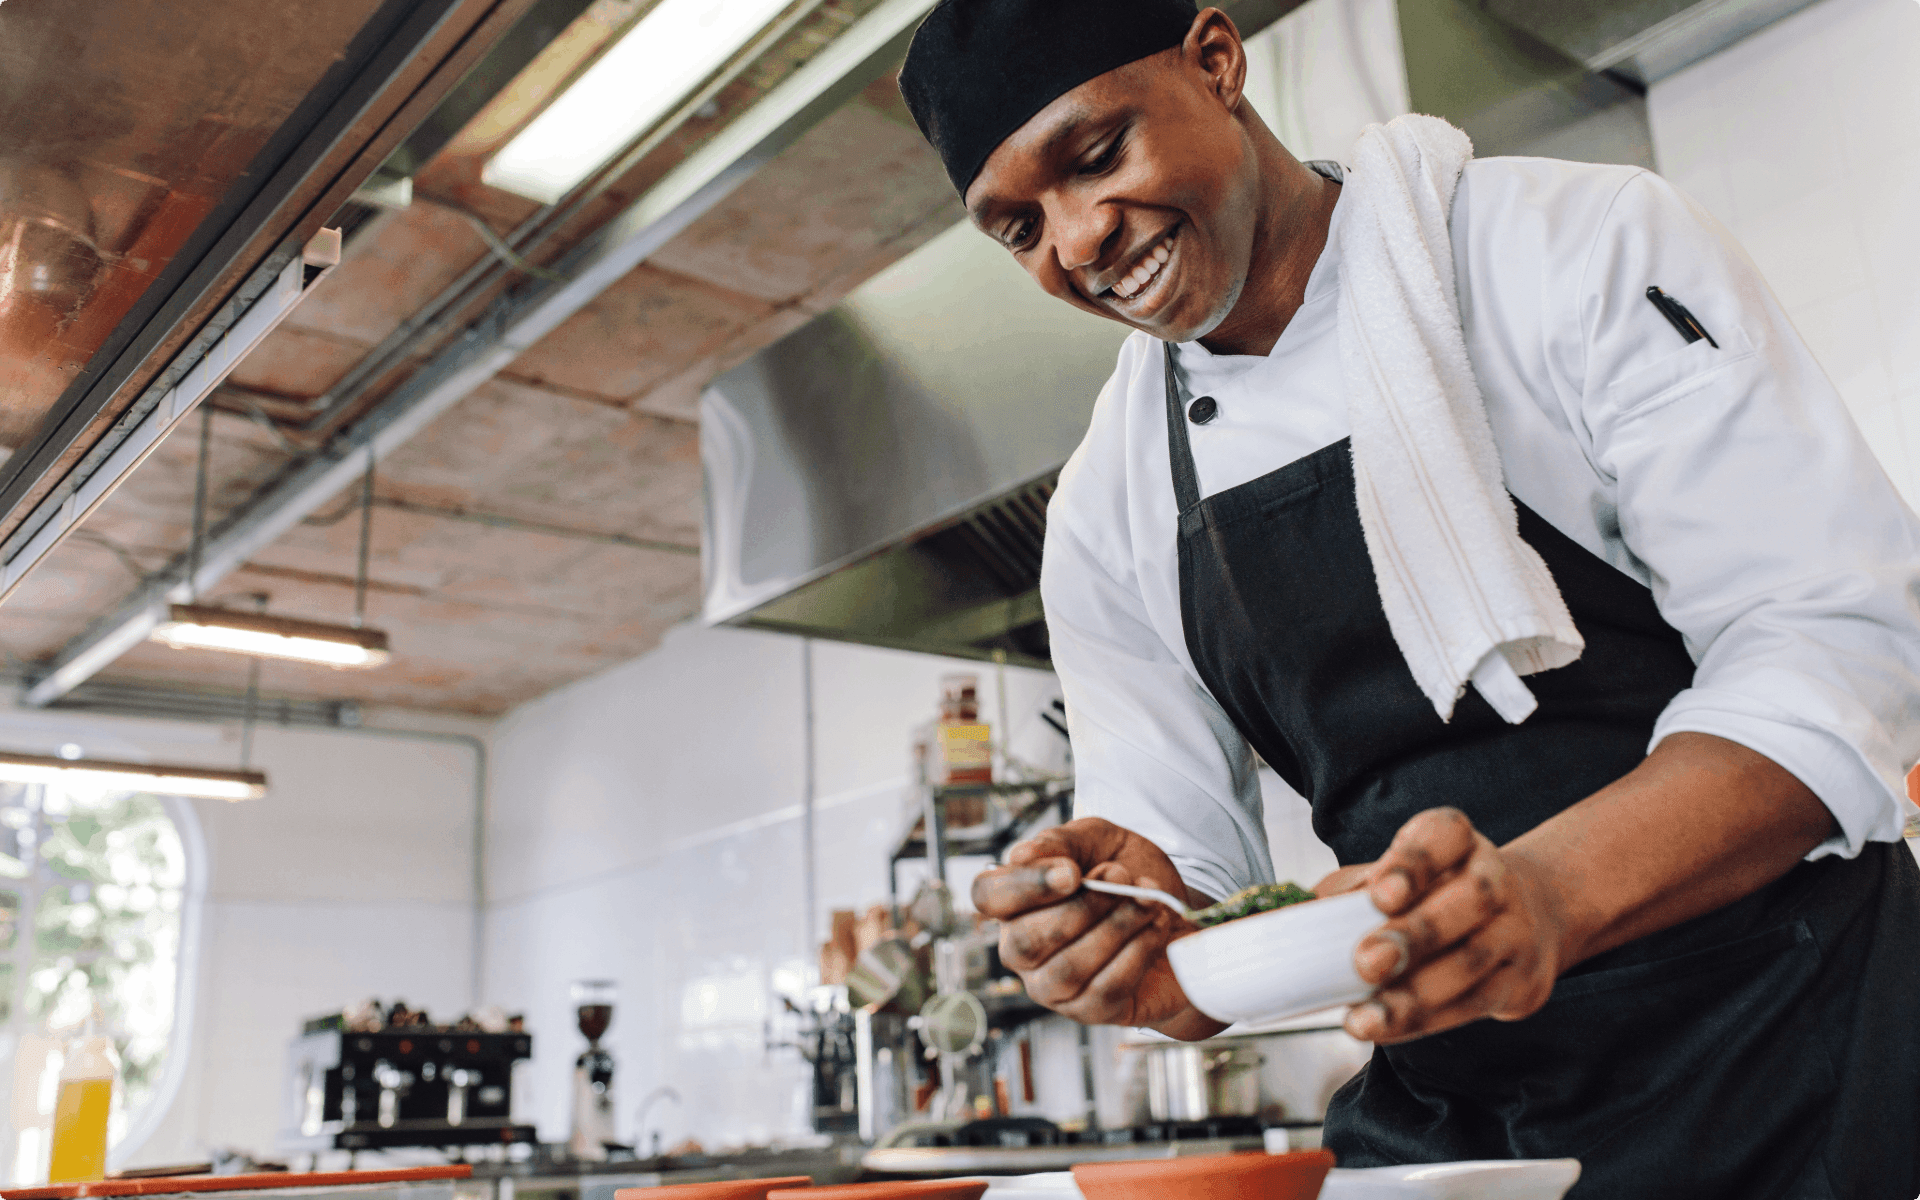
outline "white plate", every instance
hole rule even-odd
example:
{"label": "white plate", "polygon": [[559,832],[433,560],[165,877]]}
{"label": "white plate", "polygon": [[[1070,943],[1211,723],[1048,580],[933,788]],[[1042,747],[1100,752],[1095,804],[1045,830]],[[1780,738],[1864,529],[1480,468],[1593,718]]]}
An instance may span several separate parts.
{"label": "white plate", "polygon": [[1006,1177],[988,1177],[987,1200],[1080,1200],[1082,1196],[1070,1172],[1055,1172]]}
{"label": "white plate", "polygon": [[1167,951],[1171,966],[1189,1001],[1206,1015],[1225,1022],[1270,1022],[1328,1007],[1358,1003],[1374,991],[1354,971],[1352,959],[1358,941],[1385,921],[1366,892],[1355,892],[1226,922],[1172,942]]}
{"label": "white plate", "polygon": [[[1336,1168],[1329,1175],[1319,1195],[1320,1200],[1561,1200],[1580,1175],[1580,1163],[1572,1159],[1462,1162],[1349,1170]],[[1069,1172],[990,1178],[985,1200],[1080,1200],[1081,1194]]]}
{"label": "white plate", "polygon": [[1320,1200],[1560,1200],[1578,1179],[1582,1168],[1576,1159],[1462,1162],[1331,1171],[1320,1193]]}

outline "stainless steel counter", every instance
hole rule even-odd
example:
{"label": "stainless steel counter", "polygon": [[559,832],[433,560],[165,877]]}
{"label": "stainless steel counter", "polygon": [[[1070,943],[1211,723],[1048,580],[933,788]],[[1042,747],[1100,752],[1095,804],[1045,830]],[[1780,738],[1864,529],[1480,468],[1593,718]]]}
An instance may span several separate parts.
{"label": "stainless steel counter", "polygon": [[576,1164],[532,1163],[475,1164],[473,1179],[459,1182],[457,1195],[450,1200],[611,1200],[618,1189],[728,1180],[808,1175],[818,1184],[849,1182],[859,1175],[861,1146],[785,1151],[751,1151],[738,1154],[638,1160],[620,1163]]}
{"label": "stainless steel counter", "polygon": [[[950,1176],[984,1174],[1020,1174],[1061,1171],[1077,1163],[1124,1161],[1222,1154],[1263,1149],[1262,1139],[1255,1137],[1110,1144],[1069,1144],[1017,1147],[902,1147],[868,1150],[859,1162],[866,1172],[894,1176]],[[1311,1138],[1317,1144],[1317,1128]]]}

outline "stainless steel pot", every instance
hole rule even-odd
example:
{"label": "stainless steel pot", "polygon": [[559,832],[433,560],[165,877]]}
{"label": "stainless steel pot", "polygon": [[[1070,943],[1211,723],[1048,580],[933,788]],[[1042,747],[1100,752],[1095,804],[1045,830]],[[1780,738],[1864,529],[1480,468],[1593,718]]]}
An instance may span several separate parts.
{"label": "stainless steel pot", "polygon": [[1265,1059],[1254,1046],[1178,1045],[1155,1046],[1146,1050],[1149,1115],[1155,1120],[1198,1120],[1216,1116],[1257,1116],[1262,1105],[1259,1071]]}

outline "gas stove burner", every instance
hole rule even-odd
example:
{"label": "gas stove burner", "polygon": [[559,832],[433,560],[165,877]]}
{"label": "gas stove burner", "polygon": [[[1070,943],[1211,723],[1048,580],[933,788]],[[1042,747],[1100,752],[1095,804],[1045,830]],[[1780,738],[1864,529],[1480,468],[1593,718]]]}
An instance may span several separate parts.
{"label": "gas stove burner", "polygon": [[1032,1147],[1147,1144],[1204,1140],[1259,1139],[1264,1131],[1260,1119],[1250,1116],[1222,1116],[1203,1120],[1154,1122],[1116,1129],[1064,1130],[1048,1119],[1029,1117],[1012,1117],[975,1120],[956,1129],[928,1129],[915,1132],[897,1144],[925,1148],[1025,1148]]}
{"label": "gas stove burner", "polygon": [[1123,1128],[1069,1132],[1065,1139],[1070,1144],[1136,1144],[1262,1137],[1262,1122],[1254,1116],[1221,1116],[1202,1120],[1154,1122]]}

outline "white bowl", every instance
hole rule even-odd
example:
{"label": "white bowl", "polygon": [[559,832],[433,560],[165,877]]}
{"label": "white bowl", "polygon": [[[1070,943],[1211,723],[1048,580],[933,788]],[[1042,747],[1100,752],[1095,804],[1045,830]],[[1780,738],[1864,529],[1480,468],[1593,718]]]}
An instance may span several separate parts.
{"label": "white bowl", "polygon": [[1290,906],[1213,926],[1170,943],[1166,954],[1188,1000],[1206,1015],[1224,1022],[1267,1022],[1338,1005],[1359,1003],[1375,990],[1359,978],[1351,961],[1358,942],[1385,921],[1365,891]]}

